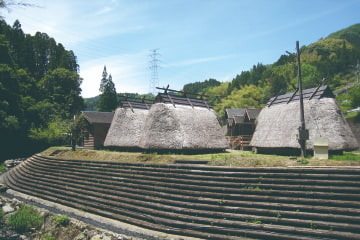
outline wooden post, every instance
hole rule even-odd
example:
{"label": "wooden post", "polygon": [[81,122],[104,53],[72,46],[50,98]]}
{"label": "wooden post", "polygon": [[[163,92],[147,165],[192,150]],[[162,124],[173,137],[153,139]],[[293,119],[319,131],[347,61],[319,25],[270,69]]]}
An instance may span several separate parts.
{"label": "wooden post", "polygon": [[300,120],[301,124],[299,128],[298,139],[300,145],[301,151],[301,157],[306,157],[306,141],[308,138],[308,131],[306,130],[305,123],[304,111],[303,100],[302,86],[301,71],[300,54],[299,45],[299,41],[296,41],[297,58],[298,68],[298,88],[299,92],[300,108]]}

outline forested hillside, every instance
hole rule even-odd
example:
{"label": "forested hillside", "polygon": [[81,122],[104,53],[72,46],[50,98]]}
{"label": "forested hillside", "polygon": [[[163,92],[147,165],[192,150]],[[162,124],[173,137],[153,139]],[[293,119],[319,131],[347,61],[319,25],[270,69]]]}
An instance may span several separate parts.
{"label": "forested hillside", "polygon": [[11,27],[4,20],[0,20],[0,146],[0,158],[5,159],[35,151],[50,144],[55,144],[59,141],[64,141],[68,132],[70,119],[84,107],[80,85],[82,81],[78,73],[79,68],[75,55],[72,51],[66,50],[62,44],[57,42],[46,34],[38,32],[33,36],[26,34],[22,31],[20,22],[16,21]]}
{"label": "forested hillside", "polygon": [[[340,91],[337,97],[341,106],[344,111],[360,106],[360,89],[358,80],[360,72],[359,59],[360,61],[360,23],[350,27],[331,34],[327,37],[307,46],[301,47],[301,59],[302,79],[305,88],[316,86],[325,78],[328,85],[334,90],[343,88],[347,85],[347,91]],[[204,92],[209,95],[214,108],[223,119],[224,117],[226,108],[243,107],[262,107],[270,97],[288,92],[294,91],[297,87],[297,68],[296,55],[283,53],[275,63],[268,65],[264,65],[260,63],[256,64],[250,70],[241,72],[233,80],[214,87],[206,84],[208,81],[203,82],[202,88],[199,88],[200,83],[191,83],[184,86],[185,91],[199,93]]]}

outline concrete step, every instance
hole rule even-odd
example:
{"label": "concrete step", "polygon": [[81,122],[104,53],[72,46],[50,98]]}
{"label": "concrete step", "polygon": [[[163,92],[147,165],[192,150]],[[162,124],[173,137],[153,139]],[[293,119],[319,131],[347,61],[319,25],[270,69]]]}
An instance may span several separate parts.
{"label": "concrete step", "polygon": [[[246,222],[241,222],[218,219],[210,219],[202,217],[187,216],[183,214],[170,213],[143,207],[135,207],[131,204],[127,204],[122,202],[105,200],[96,196],[91,195],[91,191],[79,194],[76,189],[71,189],[67,187],[63,188],[59,183],[52,186],[42,186],[42,190],[40,191],[52,196],[62,199],[74,201],[74,202],[92,206],[102,211],[113,212],[132,217],[136,217],[144,220],[149,219],[158,223],[165,224],[175,227],[187,227],[190,223],[193,225],[199,225],[203,227],[209,226],[215,226],[208,229],[211,233],[216,228],[216,232],[220,232],[236,236],[244,234],[247,236],[259,237],[269,239],[300,239],[298,236],[293,236],[292,233],[294,233],[302,235],[301,239],[309,239],[307,236],[312,236],[312,240],[315,236],[330,237],[336,239],[341,239],[345,237],[349,239],[355,239],[360,236],[360,235],[340,232],[332,230],[330,231],[296,227],[283,226],[283,227],[272,224],[257,224]],[[37,188],[40,184],[44,184],[44,182],[35,181],[30,178],[26,178],[18,182],[32,186],[28,189],[34,192],[40,192]],[[20,179],[22,175],[19,172],[16,178]],[[257,230],[260,226],[265,232]],[[204,226],[200,224],[208,224]],[[316,225],[312,223],[314,227]]]}
{"label": "concrete step", "polygon": [[192,164],[144,164],[103,162],[59,159],[35,155],[4,175],[4,179],[7,185],[15,190],[121,221],[162,232],[209,239],[356,239],[360,239],[360,169],[308,168],[261,168],[257,169],[245,168],[212,167],[203,165]]}

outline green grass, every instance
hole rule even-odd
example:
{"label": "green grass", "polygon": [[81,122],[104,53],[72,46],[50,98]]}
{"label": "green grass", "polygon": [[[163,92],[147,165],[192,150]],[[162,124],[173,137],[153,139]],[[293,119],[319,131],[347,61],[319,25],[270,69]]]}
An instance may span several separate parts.
{"label": "green grass", "polygon": [[0,167],[0,173],[5,172],[6,168],[3,162],[2,164],[1,162]]}
{"label": "green grass", "polygon": [[32,228],[39,229],[42,225],[44,221],[44,217],[40,216],[40,215],[39,211],[32,207],[27,205],[22,205],[18,210],[7,219],[6,224],[17,232],[20,233],[24,233],[30,231]]}
{"label": "green grass", "polygon": [[360,166],[360,152],[354,152],[344,153],[344,155],[338,155],[330,156],[330,160],[324,160],[314,159],[310,156],[306,158],[272,155],[258,154],[248,151],[236,151],[230,150],[226,152],[206,154],[162,154],[154,153],[132,152],[123,152],[104,150],[93,150],[79,149],[72,152],[70,148],[58,147],[51,147],[40,154],[44,155],[48,155],[59,149],[64,150],[55,156],[56,158],[103,161],[109,161],[129,163],[158,163],[160,164],[173,163],[177,160],[207,160],[209,161],[208,165],[215,166],[248,167],[277,167],[300,166]]}
{"label": "green grass", "polygon": [[345,152],[341,155],[332,155],[328,158],[331,160],[335,160],[348,161],[360,161],[360,153]]}

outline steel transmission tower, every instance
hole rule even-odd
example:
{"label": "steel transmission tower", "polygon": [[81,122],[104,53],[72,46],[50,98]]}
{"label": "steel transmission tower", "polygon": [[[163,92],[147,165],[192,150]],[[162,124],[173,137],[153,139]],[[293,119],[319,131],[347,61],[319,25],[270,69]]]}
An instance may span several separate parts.
{"label": "steel transmission tower", "polygon": [[159,65],[157,64],[161,61],[157,58],[161,55],[158,53],[158,49],[151,49],[150,52],[150,56],[149,54],[150,59],[149,63],[149,67],[151,71],[151,75],[149,88],[149,92],[155,95],[156,95],[156,87],[159,85],[158,72]]}

